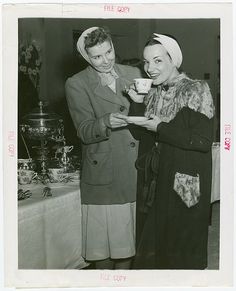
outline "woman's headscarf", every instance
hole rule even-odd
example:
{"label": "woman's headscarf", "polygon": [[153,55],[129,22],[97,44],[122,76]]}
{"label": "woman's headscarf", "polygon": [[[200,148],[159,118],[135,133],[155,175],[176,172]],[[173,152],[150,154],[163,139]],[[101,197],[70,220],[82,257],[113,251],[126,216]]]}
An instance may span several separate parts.
{"label": "woman's headscarf", "polygon": [[169,54],[175,66],[178,68],[181,66],[183,58],[181,49],[176,40],[168,36],[160,34],[155,33],[152,35],[154,35],[153,39],[158,41],[158,42],[162,44]]}
{"label": "woman's headscarf", "polygon": [[91,63],[86,50],[85,47],[84,42],[85,44],[85,39],[87,36],[89,34],[99,28],[97,27],[93,27],[89,28],[82,33],[77,42],[77,49],[78,51],[83,57],[87,62],[91,64]]}
{"label": "woman's headscarf", "polygon": [[[99,28],[97,27],[91,27],[83,32],[79,38],[77,42],[77,49],[78,51],[89,64],[92,65],[92,64],[85,48],[84,42],[85,44],[85,39],[87,36],[89,34],[95,30]],[[102,86],[111,85],[118,77],[117,73],[115,71],[113,67],[110,72],[104,73],[99,72],[100,77]],[[111,40],[110,39],[111,46],[113,49],[113,44]]]}

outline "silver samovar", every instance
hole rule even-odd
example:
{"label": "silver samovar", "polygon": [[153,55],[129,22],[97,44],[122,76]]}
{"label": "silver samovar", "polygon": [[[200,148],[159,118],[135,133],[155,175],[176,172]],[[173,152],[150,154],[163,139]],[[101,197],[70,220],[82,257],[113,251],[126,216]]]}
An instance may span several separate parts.
{"label": "silver samovar", "polygon": [[32,140],[40,141],[40,145],[33,147],[37,149],[40,161],[41,161],[41,173],[46,175],[46,163],[48,156],[49,151],[47,145],[49,140],[56,142],[63,142],[63,144],[65,140],[64,135],[64,128],[63,121],[61,117],[55,113],[48,110],[46,105],[40,100],[39,107],[34,109],[28,114],[23,117],[20,123],[20,133],[25,137]]}

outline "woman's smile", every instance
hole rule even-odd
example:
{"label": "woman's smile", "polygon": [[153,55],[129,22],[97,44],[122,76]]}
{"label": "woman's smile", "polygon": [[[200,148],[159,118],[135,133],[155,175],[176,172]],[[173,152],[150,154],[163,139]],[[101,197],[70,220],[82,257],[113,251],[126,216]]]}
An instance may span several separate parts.
{"label": "woman's smile", "polygon": [[112,63],[108,64],[110,65],[106,65],[102,66],[104,69],[108,69],[112,67]]}
{"label": "woman's smile", "polygon": [[161,75],[159,74],[150,74],[150,76],[152,79],[156,79]]}
{"label": "woman's smile", "polygon": [[168,83],[168,81],[172,79],[174,75],[178,74],[178,73],[171,59],[167,53],[166,49],[161,45],[159,44],[149,46],[145,47],[143,55],[144,57],[144,69],[148,76],[154,80],[153,83],[155,85],[159,85],[163,83]]}

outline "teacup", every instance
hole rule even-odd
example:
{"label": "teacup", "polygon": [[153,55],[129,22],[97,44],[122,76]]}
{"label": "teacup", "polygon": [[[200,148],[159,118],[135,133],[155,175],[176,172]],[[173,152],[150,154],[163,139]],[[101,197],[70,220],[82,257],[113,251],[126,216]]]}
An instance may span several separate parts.
{"label": "teacup", "polygon": [[50,182],[54,183],[61,182],[63,180],[64,176],[64,169],[62,168],[49,168],[48,170],[48,174]]}
{"label": "teacup", "polygon": [[34,167],[32,158],[27,158],[29,159],[18,159],[18,169],[33,170]]}
{"label": "teacup", "polygon": [[37,177],[37,173],[32,170],[23,169],[19,169],[18,172],[18,180],[19,184],[24,185],[29,184],[31,183],[33,179]]}
{"label": "teacup", "polygon": [[147,94],[151,87],[153,81],[152,79],[142,78],[136,78],[138,79],[134,79],[135,83],[135,87],[138,93],[141,94]]}

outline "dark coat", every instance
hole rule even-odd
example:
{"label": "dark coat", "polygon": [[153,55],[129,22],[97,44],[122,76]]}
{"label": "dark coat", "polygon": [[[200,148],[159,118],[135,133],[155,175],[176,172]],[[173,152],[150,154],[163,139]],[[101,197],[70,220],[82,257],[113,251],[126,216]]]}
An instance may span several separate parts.
{"label": "dark coat", "polygon": [[137,173],[135,167],[138,149],[138,143],[133,137],[127,127],[113,130],[109,130],[104,126],[104,122],[112,112],[120,112],[127,115],[129,111],[130,104],[127,97],[123,96],[122,91],[133,82],[133,79],[139,77],[140,73],[137,68],[121,65],[115,65],[115,70],[119,77],[116,81],[117,89],[116,95],[109,87],[101,85],[100,77],[94,69],[90,66],[81,72],[68,79],[66,83],[66,95],[71,116],[79,137],[82,141],[82,162],[81,193],[82,203],[87,204],[121,204],[136,201],[136,195]]}
{"label": "dark coat", "polygon": [[[146,205],[146,197],[144,192],[145,176],[145,165],[146,157],[147,153],[150,153],[152,149],[155,145],[156,139],[156,133],[149,131],[145,128],[139,126],[131,125],[130,130],[135,139],[140,141],[139,143],[138,158],[136,162],[136,167],[138,172],[137,175],[137,186],[136,209],[136,245],[139,244],[143,229],[146,219],[149,206],[148,208]],[[131,116],[144,116],[145,107],[143,103],[139,103],[131,102],[129,114]]]}
{"label": "dark coat", "polygon": [[[158,141],[161,142],[159,172],[157,183],[157,200],[162,201],[161,204],[156,204],[156,211],[160,213],[157,220],[158,228],[164,235],[158,237],[159,250],[163,259],[160,263],[169,268],[181,268],[186,269],[190,268],[197,269],[203,269],[207,267],[207,245],[211,192],[212,170],[212,155],[211,151],[213,127],[213,122],[203,115],[188,108],[184,108],[179,112],[174,120],[168,124],[162,124],[158,131]],[[181,199],[173,189],[174,179],[176,172],[184,173],[193,176],[199,175],[200,179],[200,201],[194,206],[188,209]]]}
{"label": "dark coat", "polygon": [[[158,127],[155,138],[158,143],[159,158],[158,163],[158,173],[156,176],[156,181],[155,200],[148,214],[141,236],[138,241],[137,252],[133,268],[136,269],[203,269],[207,267],[207,247],[211,189],[212,164],[211,147],[213,139],[213,118],[210,119],[205,115],[187,107],[183,107],[169,123],[161,122]],[[176,172],[194,176],[200,175],[200,200],[196,205],[188,208],[173,188],[174,186],[175,176]],[[141,136],[140,143],[140,148],[145,141]],[[137,216],[141,214],[137,211]]]}

